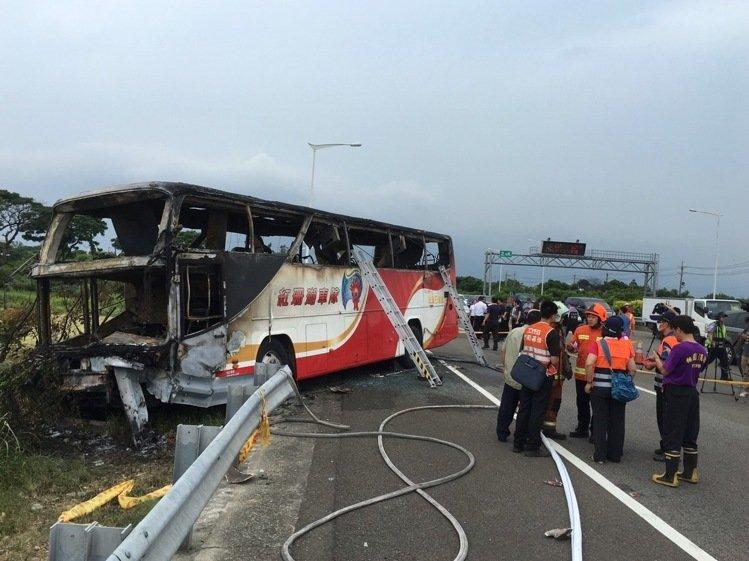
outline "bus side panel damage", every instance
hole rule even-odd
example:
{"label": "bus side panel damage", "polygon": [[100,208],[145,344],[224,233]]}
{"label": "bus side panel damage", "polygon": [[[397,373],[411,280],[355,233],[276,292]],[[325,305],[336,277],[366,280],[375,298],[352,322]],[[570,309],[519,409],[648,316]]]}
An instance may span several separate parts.
{"label": "bus side panel damage", "polygon": [[[450,238],[446,236],[178,183],[146,183],[113,187],[59,201],[32,276],[37,280],[40,347],[54,356],[65,389],[108,403],[121,401],[134,435],[140,433],[148,420],[148,399],[206,407],[226,403],[227,387],[253,373],[255,361],[285,358],[303,378],[395,356],[398,343],[389,334],[368,335],[380,322],[359,310],[358,273],[350,252],[354,246],[363,248],[403,293],[399,305],[423,325],[432,339],[442,344],[457,334],[455,315],[442,296],[442,286],[432,286],[440,264],[455,271]],[[79,216],[108,221],[115,236],[111,251],[75,257],[64,250],[70,224]],[[363,346],[354,342],[368,340]]]}

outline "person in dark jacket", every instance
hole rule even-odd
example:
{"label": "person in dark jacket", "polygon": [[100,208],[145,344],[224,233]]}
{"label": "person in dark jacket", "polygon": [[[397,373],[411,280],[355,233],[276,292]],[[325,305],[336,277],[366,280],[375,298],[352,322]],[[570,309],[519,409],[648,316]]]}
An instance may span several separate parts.
{"label": "person in dark jacket", "polygon": [[484,344],[483,349],[489,349],[488,343],[491,334],[493,341],[493,350],[497,352],[499,341],[499,330],[501,317],[504,312],[503,308],[499,303],[499,299],[496,297],[492,297],[492,302],[487,308],[484,318],[482,327]]}

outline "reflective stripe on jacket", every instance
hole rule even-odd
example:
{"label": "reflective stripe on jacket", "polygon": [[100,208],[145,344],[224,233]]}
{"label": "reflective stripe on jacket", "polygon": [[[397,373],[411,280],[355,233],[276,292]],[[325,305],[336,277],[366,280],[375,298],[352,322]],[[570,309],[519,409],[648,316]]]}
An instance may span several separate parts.
{"label": "reflective stripe on jacket", "polygon": [[574,370],[575,378],[579,380],[586,380],[585,364],[589,353],[591,339],[597,342],[601,339],[601,328],[593,329],[587,325],[581,325],[575,329],[571,343],[577,342],[577,356],[576,365]]}
{"label": "reflective stripe on jacket", "polygon": [[612,358],[611,363],[607,360],[600,341],[597,342],[597,359],[595,364],[593,386],[598,388],[611,389],[612,372],[627,373],[629,360],[633,357],[632,347],[629,340],[610,338],[606,337],[605,340],[608,346]]}
{"label": "reflective stripe on jacket", "polygon": [[551,355],[548,348],[546,340],[547,336],[554,329],[551,325],[545,322],[541,321],[527,327],[524,333],[523,340],[523,348],[521,352],[534,358],[547,367],[551,360]]}

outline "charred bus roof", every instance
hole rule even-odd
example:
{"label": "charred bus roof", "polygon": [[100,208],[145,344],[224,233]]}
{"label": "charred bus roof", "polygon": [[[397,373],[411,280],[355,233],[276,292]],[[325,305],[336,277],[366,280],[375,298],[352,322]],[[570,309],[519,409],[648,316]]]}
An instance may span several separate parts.
{"label": "charred bus roof", "polygon": [[254,207],[286,212],[303,216],[313,214],[318,218],[345,223],[349,226],[386,231],[396,231],[401,233],[422,236],[435,240],[450,240],[450,236],[433,232],[396,225],[368,219],[354,217],[287,203],[266,200],[254,197],[181,182],[142,182],[108,187],[82,193],[57,201],[53,206],[54,211],[59,213],[84,212],[95,215],[98,208],[104,209],[109,206],[164,196],[171,198],[182,197],[194,197],[212,201],[248,205]]}

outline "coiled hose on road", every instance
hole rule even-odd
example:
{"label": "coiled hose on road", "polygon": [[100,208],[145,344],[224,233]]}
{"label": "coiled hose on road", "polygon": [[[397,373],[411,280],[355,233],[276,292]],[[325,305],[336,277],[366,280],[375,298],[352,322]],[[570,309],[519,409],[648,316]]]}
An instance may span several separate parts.
{"label": "coiled hose on road", "polygon": [[[459,521],[441,504],[424,490],[458,479],[467,473],[475,466],[475,457],[470,451],[456,443],[432,437],[385,431],[386,424],[398,416],[416,411],[431,410],[467,409],[496,410],[496,405],[455,405],[440,405],[418,406],[397,411],[383,420],[377,431],[342,432],[338,433],[318,433],[294,432],[272,429],[272,434],[280,436],[308,438],[360,438],[377,437],[379,452],[389,469],[394,473],[407,485],[403,488],[362,501],[337,510],[307,525],[293,533],[283,544],[281,553],[284,561],[296,561],[290,552],[292,545],[302,536],[344,514],[394,498],[416,492],[449,521],[459,537],[459,550],[453,561],[465,561],[468,551],[468,541],[466,533]],[[439,478],[416,484],[402,472],[393,462],[385,450],[383,437],[431,442],[443,445],[462,452],[468,459],[468,463],[459,471]],[[544,440],[556,463],[562,479],[573,529],[573,561],[582,561],[579,512],[569,476],[563,463],[548,441]],[[280,422],[301,422],[317,424],[341,430],[349,430],[349,426],[321,420],[307,407],[297,389],[297,396],[311,419],[285,419]]]}

